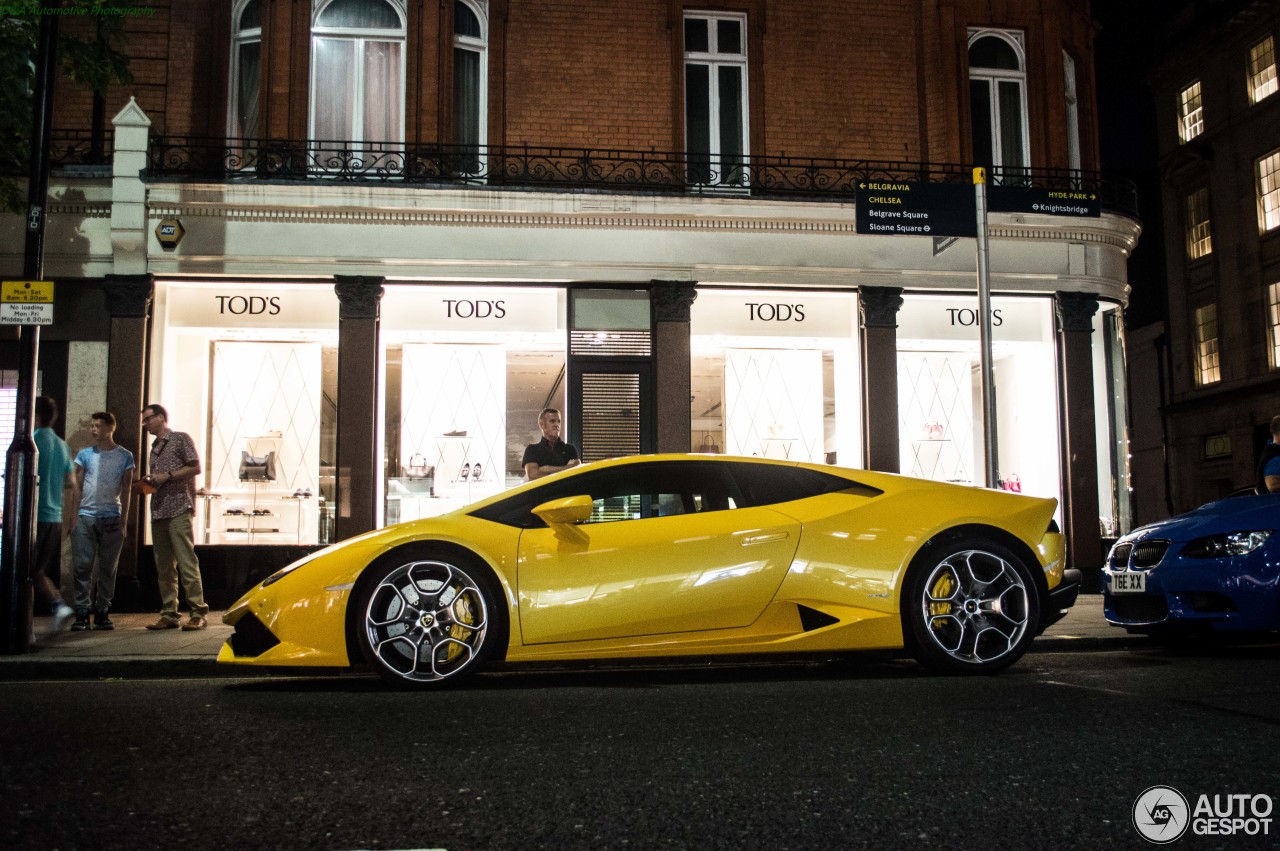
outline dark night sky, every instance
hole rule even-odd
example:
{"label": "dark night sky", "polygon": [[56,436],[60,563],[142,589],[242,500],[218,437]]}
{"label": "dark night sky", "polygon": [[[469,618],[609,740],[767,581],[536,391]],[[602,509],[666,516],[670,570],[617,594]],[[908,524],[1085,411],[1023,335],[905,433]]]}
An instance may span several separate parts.
{"label": "dark night sky", "polygon": [[1101,28],[1095,42],[1099,116],[1101,165],[1104,172],[1134,181],[1138,185],[1139,208],[1143,229],[1139,244],[1130,262],[1130,284],[1134,288],[1126,314],[1126,325],[1133,330],[1164,318],[1166,312],[1163,234],[1154,113],[1154,99],[1148,78],[1155,56],[1153,25],[1167,6],[1155,0],[1092,0],[1092,11]]}

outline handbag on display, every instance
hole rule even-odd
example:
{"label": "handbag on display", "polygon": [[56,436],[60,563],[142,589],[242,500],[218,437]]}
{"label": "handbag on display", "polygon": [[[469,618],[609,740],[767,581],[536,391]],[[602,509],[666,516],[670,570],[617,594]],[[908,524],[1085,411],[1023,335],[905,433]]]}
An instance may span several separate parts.
{"label": "handbag on display", "polygon": [[277,478],[276,469],[276,455],[274,451],[268,452],[264,455],[252,455],[247,451],[243,451],[239,469],[239,480],[244,481],[273,481]]}
{"label": "handbag on display", "polygon": [[408,464],[405,468],[405,475],[410,478],[425,478],[432,475],[434,468],[426,463],[426,459],[424,455],[420,453],[414,453],[409,460]]}

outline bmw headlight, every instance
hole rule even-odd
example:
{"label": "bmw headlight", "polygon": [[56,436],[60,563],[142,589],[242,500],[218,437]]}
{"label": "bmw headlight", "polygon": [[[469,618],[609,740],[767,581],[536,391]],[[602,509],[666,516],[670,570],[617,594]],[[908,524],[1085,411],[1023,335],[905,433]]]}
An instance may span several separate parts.
{"label": "bmw headlight", "polygon": [[1245,555],[1259,548],[1270,537],[1271,531],[1241,531],[1210,536],[1195,539],[1188,543],[1183,551],[1183,555],[1194,558],[1213,558]]}

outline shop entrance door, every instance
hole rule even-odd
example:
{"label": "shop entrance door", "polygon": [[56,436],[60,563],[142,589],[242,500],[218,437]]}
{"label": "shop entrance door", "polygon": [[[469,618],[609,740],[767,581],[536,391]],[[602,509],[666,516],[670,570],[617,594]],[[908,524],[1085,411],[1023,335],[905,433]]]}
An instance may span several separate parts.
{"label": "shop entrance door", "polygon": [[625,358],[571,358],[567,391],[569,413],[567,441],[578,447],[583,462],[640,454],[653,453],[656,444],[651,364],[644,360]]}

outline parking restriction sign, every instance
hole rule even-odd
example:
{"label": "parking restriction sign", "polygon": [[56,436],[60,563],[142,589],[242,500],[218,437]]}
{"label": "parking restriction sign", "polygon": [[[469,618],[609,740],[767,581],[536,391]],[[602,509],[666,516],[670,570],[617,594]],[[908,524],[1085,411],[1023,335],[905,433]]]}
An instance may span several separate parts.
{"label": "parking restriction sign", "polygon": [[0,285],[0,324],[11,325],[53,325],[54,293],[54,283],[50,281],[2,281]]}

